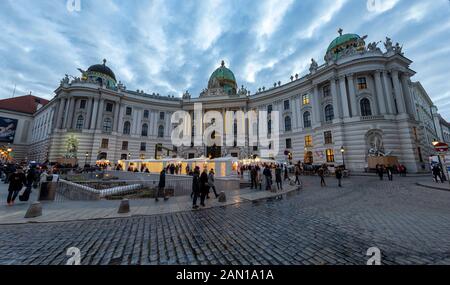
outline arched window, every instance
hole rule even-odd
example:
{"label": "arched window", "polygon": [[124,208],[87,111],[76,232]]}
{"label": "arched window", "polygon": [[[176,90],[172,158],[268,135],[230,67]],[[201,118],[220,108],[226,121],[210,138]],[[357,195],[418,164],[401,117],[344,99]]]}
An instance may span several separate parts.
{"label": "arched window", "polygon": [[79,115],[77,119],[76,126],[76,128],[77,130],[81,130],[83,128],[84,122],[84,117],[81,115]]}
{"label": "arched window", "polygon": [[304,112],[303,116],[304,128],[311,128],[311,115],[309,111],[305,111],[307,112]]}
{"label": "arched window", "polygon": [[148,135],[148,126],[147,124],[143,124],[142,127],[141,135],[147,137]]}
{"label": "arched window", "polygon": [[362,116],[370,116],[372,115],[370,103],[370,100],[366,98],[363,98],[360,102],[361,117]]}
{"label": "arched window", "polygon": [[332,121],[334,118],[334,113],[333,106],[331,105],[327,105],[325,108],[325,121],[328,122]]}
{"label": "arched window", "polygon": [[112,120],[109,118],[105,118],[103,124],[103,130],[104,132],[108,132],[108,133],[112,131]]}
{"label": "arched window", "polygon": [[163,138],[164,136],[164,126],[160,125],[158,129],[158,136],[159,138]]}
{"label": "arched window", "polygon": [[123,130],[123,134],[128,135],[130,134],[131,129],[131,125],[129,121],[126,121],[124,124]]}
{"label": "arched window", "polygon": [[292,130],[291,118],[288,116],[286,116],[285,119],[285,131],[289,132],[290,131]]}

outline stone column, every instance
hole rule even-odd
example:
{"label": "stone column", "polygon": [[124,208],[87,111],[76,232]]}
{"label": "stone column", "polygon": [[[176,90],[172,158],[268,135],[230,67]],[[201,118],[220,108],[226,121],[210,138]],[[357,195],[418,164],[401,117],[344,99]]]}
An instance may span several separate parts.
{"label": "stone column", "polygon": [[339,97],[338,97],[335,78],[333,77],[330,81],[330,87],[332,96],[333,104],[333,109],[335,117],[335,119],[341,118],[341,114],[339,105]]}
{"label": "stone column", "polygon": [[87,115],[84,124],[84,128],[89,129],[90,129],[90,124],[93,113],[93,100],[92,98],[88,98],[87,101],[88,102],[87,107]]}
{"label": "stone column", "polygon": [[387,111],[385,99],[382,86],[380,70],[377,70],[374,75],[375,79],[376,94],[376,98],[378,102],[379,108],[381,115],[383,115],[387,113]]}
{"label": "stone column", "polygon": [[349,118],[350,116],[350,112],[348,102],[348,95],[346,89],[345,76],[341,76],[340,78],[339,76],[339,82],[341,98],[343,110],[343,117],[345,118]]}
{"label": "stone column", "polygon": [[311,96],[313,111],[313,120],[312,124],[313,126],[317,126],[321,124],[321,114],[320,101],[320,97],[318,87],[319,86],[315,85],[313,91],[312,98]]}
{"label": "stone column", "polygon": [[413,104],[414,101],[412,97],[410,88],[409,87],[409,78],[406,74],[402,74],[401,77],[401,83],[403,91],[404,97],[407,113],[408,113],[413,116],[414,116],[415,112],[414,103]]}
{"label": "stone column", "polygon": [[99,111],[98,109],[99,99],[97,98],[94,99],[93,107],[92,116],[90,124],[90,128],[91,130],[95,130],[96,126],[97,118]]}
{"label": "stone column", "polygon": [[405,100],[401,87],[399,79],[399,72],[396,70],[392,70],[391,74],[394,85],[394,89],[396,100],[398,111],[399,114],[405,114],[406,112],[406,107]]}
{"label": "stone column", "polygon": [[62,98],[61,100],[60,98],[60,102],[58,110],[57,120],[56,124],[56,128],[60,129],[63,128],[64,109],[64,107],[66,99]]}
{"label": "stone column", "polygon": [[[121,127],[123,124],[123,119],[125,108],[125,106],[121,104],[118,105],[119,111],[119,113],[117,118],[115,119],[116,121],[115,131],[120,133]],[[150,135],[151,131],[149,128],[149,133]]]}
{"label": "stone column", "polygon": [[117,102],[115,102],[114,107],[114,116],[113,121],[114,123],[113,128],[113,132],[117,132],[118,128],[119,116],[120,104],[120,100]]}
{"label": "stone column", "polygon": [[72,96],[69,100],[69,102],[66,109],[66,117],[65,128],[70,129],[72,128],[72,122],[74,110],[74,99]]}
{"label": "stone column", "polygon": [[371,92],[373,96],[373,99],[371,103],[371,107],[372,115],[374,115],[375,116],[380,114],[378,101],[376,93],[375,82],[373,76],[369,75],[370,76],[367,76],[368,83],[368,87]]}
{"label": "stone column", "polygon": [[298,117],[297,115],[298,111],[297,98],[296,96],[292,98],[291,98],[290,102],[291,106],[290,105],[292,112],[291,120],[292,122],[292,130],[294,130],[298,128]]}
{"label": "stone column", "polygon": [[352,117],[355,117],[359,115],[359,110],[356,98],[355,84],[353,74],[348,74],[347,77],[349,90],[350,104]]}
{"label": "stone column", "polygon": [[390,78],[389,79],[388,74],[385,70],[384,72],[382,72],[383,81],[385,88],[387,102],[388,112],[391,114],[396,114],[396,112],[393,94],[392,90],[392,86]]}
{"label": "stone column", "polygon": [[97,120],[96,129],[101,129],[103,117],[104,105],[105,101],[104,99],[100,99],[100,102],[98,111]]}

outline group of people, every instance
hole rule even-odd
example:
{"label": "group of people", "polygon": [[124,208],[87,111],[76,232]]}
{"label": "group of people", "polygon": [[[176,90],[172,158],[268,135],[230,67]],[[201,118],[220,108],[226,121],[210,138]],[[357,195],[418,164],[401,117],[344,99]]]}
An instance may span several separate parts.
{"label": "group of people", "polygon": [[17,197],[18,197],[21,190],[24,190],[19,198],[23,201],[28,201],[30,195],[32,191],[32,188],[37,188],[40,182],[45,181],[48,175],[48,171],[46,169],[38,168],[33,165],[28,166],[24,166],[16,164],[8,164],[4,165],[0,165],[0,177],[5,184],[9,184],[8,188],[7,205],[9,206],[13,206]]}
{"label": "group of people", "polygon": [[386,166],[382,164],[377,164],[375,168],[376,173],[382,181],[384,178],[385,172],[387,176],[389,181],[393,181],[393,176],[394,172],[396,172],[402,177],[406,177],[407,169],[404,165],[400,164],[396,166],[386,165],[388,166]]}
{"label": "group of people", "polygon": [[193,209],[198,209],[199,207],[197,204],[198,198],[200,198],[200,206],[205,207],[205,203],[206,199],[210,199],[210,191],[213,190],[216,200],[219,196],[215,186],[215,176],[214,169],[210,169],[209,174],[207,168],[204,168],[200,174],[200,167],[197,166],[191,174],[192,174],[192,190],[191,197],[193,200]]}

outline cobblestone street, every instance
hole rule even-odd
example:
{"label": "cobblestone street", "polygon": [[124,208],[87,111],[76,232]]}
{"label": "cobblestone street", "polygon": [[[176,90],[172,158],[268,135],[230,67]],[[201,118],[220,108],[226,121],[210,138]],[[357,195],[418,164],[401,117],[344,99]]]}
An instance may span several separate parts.
{"label": "cobblestone street", "polygon": [[431,178],[395,178],[395,182],[381,181],[374,177],[353,177],[344,181],[344,189],[335,188],[335,179],[328,178],[328,188],[318,188],[318,177],[305,177],[303,190],[292,194],[284,199],[255,202],[247,202],[234,205],[203,210],[151,216],[74,222],[12,225],[0,225],[0,264],[65,264],[67,260],[66,251],[68,247],[77,247],[81,250],[82,264],[217,264],[226,265],[317,264],[367,264],[366,250],[371,247],[378,247],[382,253],[382,264],[450,264],[450,192],[428,189],[414,185],[418,181],[425,181]]}

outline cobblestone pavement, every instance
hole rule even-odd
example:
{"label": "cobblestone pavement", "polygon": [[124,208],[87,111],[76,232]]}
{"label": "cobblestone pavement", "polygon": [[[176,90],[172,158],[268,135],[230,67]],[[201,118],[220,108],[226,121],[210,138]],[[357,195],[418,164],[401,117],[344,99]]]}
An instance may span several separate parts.
{"label": "cobblestone pavement", "polygon": [[[316,186],[319,182],[316,177],[304,178],[305,189],[284,199],[247,203],[192,212],[193,211],[153,216],[77,222],[0,226],[0,264],[65,264],[67,260],[66,251],[69,247],[77,247],[81,250],[82,264],[213,264],[227,265],[316,264],[365,264],[367,260],[366,252],[369,247],[377,247],[382,251],[382,264],[450,264],[450,192],[440,191],[419,187],[415,183],[422,178],[396,178],[395,182],[380,181],[373,177],[354,177],[344,182],[344,189],[339,189],[333,186],[321,189]],[[335,180],[330,178],[327,183],[335,185]]]}

